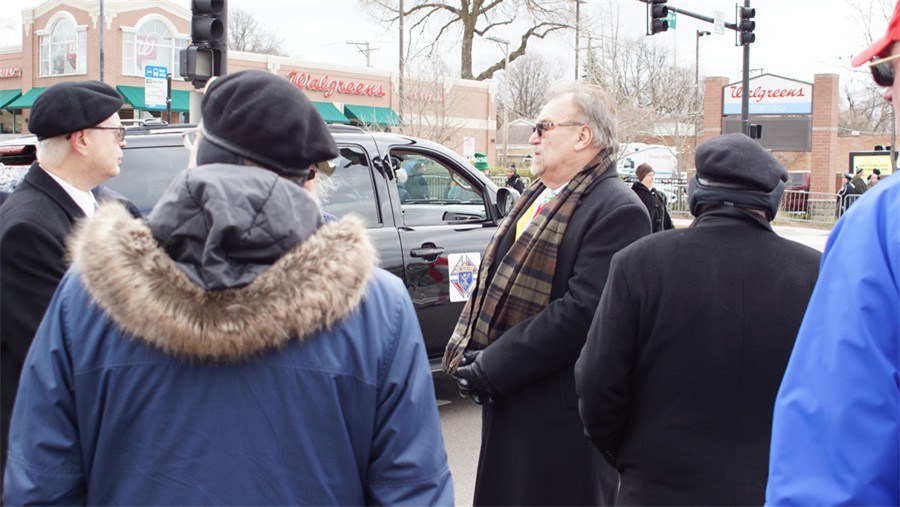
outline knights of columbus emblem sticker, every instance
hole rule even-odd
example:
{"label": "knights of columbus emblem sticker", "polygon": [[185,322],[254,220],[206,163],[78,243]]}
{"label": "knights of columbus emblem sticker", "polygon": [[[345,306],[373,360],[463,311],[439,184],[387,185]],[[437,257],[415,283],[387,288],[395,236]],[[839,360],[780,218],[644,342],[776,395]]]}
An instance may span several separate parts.
{"label": "knights of columbus emblem sticker", "polygon": [[467,301],[470,297],[477,281],[478,273],[480,262],[480,253],[465,253],[461,254],[448,254],[448,265],[451,266],[449,278],[450,284],[450,298],[451,302]]}

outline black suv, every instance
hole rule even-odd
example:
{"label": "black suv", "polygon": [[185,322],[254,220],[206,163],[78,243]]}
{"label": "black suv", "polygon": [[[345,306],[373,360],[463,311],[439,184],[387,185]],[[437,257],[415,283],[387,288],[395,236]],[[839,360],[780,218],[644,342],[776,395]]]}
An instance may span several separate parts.
{"label": "black suv", "polygon": [[[353,212],[365,220],[371,238],[378,250],[382,267],[404,280],[418,315],[429,357],[434,361],[439,358],[475,281],[481,255],[503,216],[518,196],[515,190],[497,187],[460,156],[439,144],[398,134],[366,131],[349,126],[329,126],[340,152],[334,173],[328,178],[317,178],[317,195],[324,210],[339,217]],[[182,143],[182,135],[191,125],[146,125],[127,128],[120,175],[105,184],[128,197],[145,212],[149,211],[175,175],[187,166],[188,152]],[[28,136],[0,143],[0,162],[6,165],[28,166],[34,159],[34,136]]]}

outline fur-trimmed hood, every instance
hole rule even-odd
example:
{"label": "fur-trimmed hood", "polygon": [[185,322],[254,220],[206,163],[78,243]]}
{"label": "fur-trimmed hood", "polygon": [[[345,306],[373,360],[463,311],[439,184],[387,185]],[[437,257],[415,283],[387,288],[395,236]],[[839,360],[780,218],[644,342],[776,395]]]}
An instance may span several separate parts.
{"label": "fur-trimmed hood", "polygon": [[333,325],[357,307],[364,295],[367,282],[377,261],[377,252],[369,240],[361,220],[352,216],[325,225],[282,256],[250,283],[242,287],[217,290],[205,290],[193,282],[159,244],[144,221],[135,219],[119,204],[111,203],[100,207],[94,217],[81,223],[70,239],[70,254],[88,292],[116,323],[139,339],[176,356],[197,359],[235,361],[284,344],[293,339],[302,339]]}

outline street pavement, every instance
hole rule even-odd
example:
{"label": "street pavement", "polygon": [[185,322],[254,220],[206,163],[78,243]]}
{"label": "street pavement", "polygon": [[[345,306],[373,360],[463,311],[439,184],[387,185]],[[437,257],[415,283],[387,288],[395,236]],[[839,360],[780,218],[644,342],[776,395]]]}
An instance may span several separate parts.
{"label": "street pavement", "polygon": [[[450,468],[453,475],[456,506],[472,506],[475,480],[480,443],[481,421],[481,407],[459,396],[452,378],[438,371],[434,375],[435,391],[438,401],[441,424]],[[773,227],[776,232],[783,237],[796,241],[821,251],[824,249],[830,230],[808,228],[796,226],[779,226]],[[674,222],[677,228],[690,226],[691,220],[675,218]]]}

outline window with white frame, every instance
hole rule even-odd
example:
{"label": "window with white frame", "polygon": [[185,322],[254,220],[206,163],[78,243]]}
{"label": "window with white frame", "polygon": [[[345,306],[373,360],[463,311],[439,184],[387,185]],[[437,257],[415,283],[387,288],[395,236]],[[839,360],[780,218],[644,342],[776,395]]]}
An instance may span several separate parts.
{"label": "window with white frame", "polygon": [[86,33],[84,29],[79,29],[75,24],[74,20],[67,17],[61,17],[53,23],[49,33],[40,35],[40,73],[41,77],[86,74]]}
{"label": "window with white frame", "polygon": [[179,75],[179,50],[187,46],[187,39],[176,36],[164,22],[158,19],[151,19],[139,24],[136,30],[123,30],[123,74],[130,75],[143,76],[145,66],[157,66],[166,67],[176,79]]}

